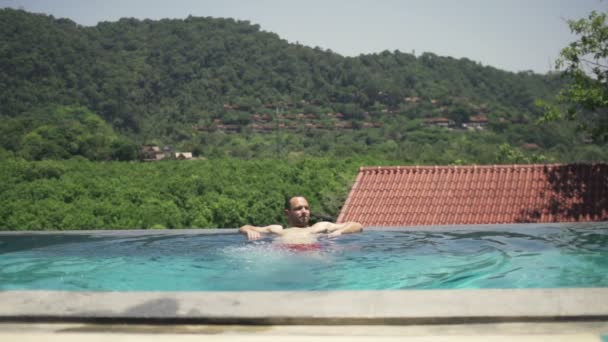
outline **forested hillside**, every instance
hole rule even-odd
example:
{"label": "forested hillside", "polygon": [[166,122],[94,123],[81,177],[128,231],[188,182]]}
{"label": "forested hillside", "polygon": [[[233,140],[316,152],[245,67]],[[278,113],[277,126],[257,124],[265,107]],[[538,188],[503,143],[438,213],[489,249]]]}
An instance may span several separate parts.
{"label": "forested hillside", "polygon": [[64,159],[79,155],[92,160],[136,160],[142,144],[171,145],[175,150],[190,151],[200,157],[275,158],[289,155],[336,156],[373,155],[406,163],[484,163],[587,160],[606,159],[606,151],[575,131],[571,124],[561,123],[541,126],[534,124],[542,112],[534,103],[537,99],[552,100],[562,80],[558,75],[539,75],[529,72],[511,73],[465,59],[457,59],[426,53],[417,55],[397,51],[351,57],[344,57],[330,51],[290,43],[252,23],[226,19],[189,17],[183,20],[147,20],[125,19],[84,28],[68,20],[3,8],[0,12],[0,155],[32,159]]}

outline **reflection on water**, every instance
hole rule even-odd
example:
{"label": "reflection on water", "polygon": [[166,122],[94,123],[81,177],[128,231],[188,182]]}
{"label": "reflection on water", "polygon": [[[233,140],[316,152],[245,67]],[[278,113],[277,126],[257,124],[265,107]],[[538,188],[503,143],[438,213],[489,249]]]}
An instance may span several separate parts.
{"label": "reflection on water", "polygon": [[269,239],[249,242],[237,234],[158,234],[121,236],[98,235],[0,235],[0,289],[57,289],[68,290],[163,291],[314,290],[493,288],[586,287],[608,286],[608,223],[599,224],[550,226],[532,225],[501,226],[500,229],[441,227],[416,230],[368,230],[363,233],[320,239],[320,249],[285,248]]}

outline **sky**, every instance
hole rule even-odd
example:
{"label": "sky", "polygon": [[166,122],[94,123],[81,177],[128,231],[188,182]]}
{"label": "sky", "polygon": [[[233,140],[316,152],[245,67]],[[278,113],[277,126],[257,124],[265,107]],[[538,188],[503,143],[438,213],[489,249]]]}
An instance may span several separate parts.
{"label": "sky", "polygon": [[143,19],[184,18],[188,16],[233,18],[257,24],[265,31],[273,32],[289,42],[331,50],[345,56],[351,56],[397,50],[418,55],[427,52],[457,58],[465,58],[501,69],[515,72],[531,70],[540,74],[554,70],[554,63],[561,49],[576,38],[569,30],[566,20],[584,18],[593,10],[608,12],[608,0],[232,0],[0,0],[0,7],[20,8],[30,12],[50,14],[57,18],[68,18],[81,25],[93,26],[102,21],[115,21],[124,17]]}

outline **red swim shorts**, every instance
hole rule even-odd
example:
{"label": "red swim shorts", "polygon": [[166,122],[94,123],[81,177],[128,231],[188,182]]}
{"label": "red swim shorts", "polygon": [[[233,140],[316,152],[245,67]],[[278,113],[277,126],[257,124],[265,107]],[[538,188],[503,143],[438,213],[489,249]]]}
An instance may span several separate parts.
{"label": "red swim shorts", "polygon": [[322,249],[322,245],[318,243],[312,243],[310,244],[283,244],[279,245],[280,247],[281,248],[286,249],[292,251],[300,252],[307,251],[317,251]]}

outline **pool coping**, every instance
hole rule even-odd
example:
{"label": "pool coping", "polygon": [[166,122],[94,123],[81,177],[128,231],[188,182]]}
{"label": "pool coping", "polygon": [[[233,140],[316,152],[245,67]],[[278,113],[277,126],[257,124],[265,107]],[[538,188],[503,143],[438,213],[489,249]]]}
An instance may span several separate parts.
{"label": "pool coping", "polygon": [[226,324],[433,324],[551,321],[608,321],[608,288],[566,288],[562,289],[495,289],[473,290],[396,290],[374,291],[275,291],[213,292],[115,292],[53,291],[0,291],[0,321],[95,322],[146,322]]}
{"label": "pool coping", "polygon": [[34,230],[30,231],[28,230],[20,231],[16,230],[8,231],[0,231],[0,236],[25,235],[55,235],[59,234],[64,235],[88,235],[111,236],[124,236],[151,235],[157,234],[160,235],[196,235],[200,234],[204,235],[229,234],[234,234],[238,233],[238,229],[232,228],[191,228],[189,229],[119,229],[97,230]]}
{"label": "pool coping", "polygon": [[[445,324],[511,322],[596,321],[608,321],[608,288],[557,288],[551,289],[414,290],[353,291],[319,291],[159,292],[101,292],[86,291],[0,290],[0,322],[116,322],[182,324],[315,324],[319,325],[388,324]],[[154,230],[58,231],[3,231],[0,235],[29,234],[56,234],[135,235],[156,233],[163,234],[236,234],[236,229],[182,229],[176,230]],[[502,225],[462,226],[468,230],[502,229]],[[405,227],[400,230],[426,230],[419,227]],[[431,228],[437,230],[454,229],[454,226]],[[369,230],[394,230],[384,226]],[[548,224],[541,227],[552,228],[557,225]]]}
{"label": "pool coping", "polygon": [[[482,231],[503,230],[506,228],[510,230],[527,229],[539,230],[548,229],[560,229],[566,227],[592,228],[605,228],[608,221],[596,221],[592,222],[539,223],[535,224],[527,223],[507,224],[443,225],[401,226],[370,226],[364,227],[364,231],[438,231],[442,232],[457,231]],[[191,235],[202,234],[206,235],[223,234],[235,234],[239,232],[237,228],[182,228],[178,229],[118,229],[96,230],[0,230],[0,236],[23,235],[51,235],[55,234],[76,235],[90,235],[110,236],[123,235],[127,236],[134,235],[148,235],[152,234],[165,235]],[[531,229],[530,225],[535,225]]]}

